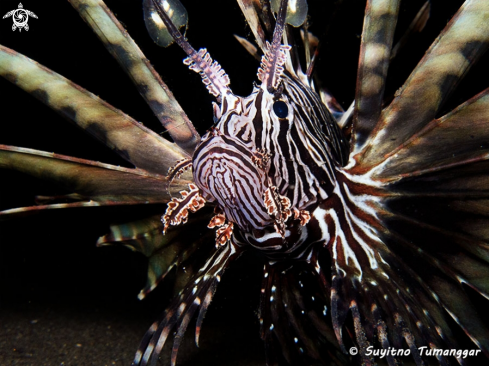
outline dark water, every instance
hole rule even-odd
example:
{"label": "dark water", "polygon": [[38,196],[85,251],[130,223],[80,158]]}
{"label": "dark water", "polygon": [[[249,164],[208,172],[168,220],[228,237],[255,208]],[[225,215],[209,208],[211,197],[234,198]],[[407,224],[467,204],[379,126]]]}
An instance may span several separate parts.
{"label": "dark water", "polygon": [[[164,307],[171,295],[171,286],[163,286],[141,303],[136,296],[145,283],[146,259],[124,248],[95,248],[96,239],[105,233],[111,220],[141,214],[132,210],[87,209],[30,216],[26,219],[0,222],[0,365],[129,365],[142,335]],[[49,67],[91,91],[159,133],[163,130],[130,82],[93,34],[67,2],[37,2],[23,1],[24,7],[36,13],[39,18],[29,20],[30,32],[11,32],[11,20],[0,20],[0,43],[13,48]],[[256,313],[260,281],[260,266],[250,256],[242,259],[224,278],[204,323],[199,352],[192,341],[192,324],[179,353],[179,365],[264,365],[263,347],[259,339]],[[0,143],[38,149],[126,166],[127,163],[35,100],[2,79],[0,83]],[[195,48],[206,47],[230,75],[232,90],[241,95],[248,94],[256,77],[257,62],[243,51],[231,34],[252,37],[234,1],[202,2],[188,4],[190,24],[187,36]],[[146,34],[139,1],[107,1],[167,83],[201,133],[211,124],[211,98],[201,84],[200,78],[182,65],[183,53],[174,46],[167,50],[157,48]],[[346,109],[353,99],[363,7],[345,0],[345,6],[335,17],[317,67],[323,79]],[[393,92],[406,77],[461,1],[434,1],[433,14],[437,14],[422,37],[415,38],[412,49],[391,65],[395,77],[389,80],[388,88]],[[63,193],[49,184],[14,172],[0,171],[0,209],[32,205],[35,195],[50,195]],[[454,106],[489,85],[487,79],[469,76],[451,102]],[[401,20],[399,25],[405,27],[422,1],[413,1],[401,11],[407,20]],[[320,12],[332,14],[331,1],[313,3],[313,17]],[[312,18],[313,30],[320,36],[326,25],[326,17]],[[0,15],[16,8],[18,1],[1,1]],[[169,346],[163,356],[168,358]]]}

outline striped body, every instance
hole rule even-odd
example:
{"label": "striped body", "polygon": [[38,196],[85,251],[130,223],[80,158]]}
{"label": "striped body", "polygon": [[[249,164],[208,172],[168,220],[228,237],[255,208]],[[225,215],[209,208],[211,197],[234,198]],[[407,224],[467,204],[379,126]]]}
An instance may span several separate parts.
{"label": "striped body", "polygon": [[[336,168],[344,163],[348,148],[329,112],[315,93],[296,78],[287,76],[283,78],[282,94],[273,94],[257,86],[252,94],[244,99],[230,93],[224,96],[220,119],[216,126],[204,136],[193,157],[194,179],[207,201],[217,203],[229,220],[237,225],[246,241],[260,247],[273,250],[282,249],[272,224],[273,220],[267,212],[263,198],[268,186],[277,187],[277,192],[290,200],[292,207],[298,210],[314,210],[318,203],[328,198],[336,184]],[[287,116],[281,119],[275,114],[273,106],[278,99],[287,105]],[[288,230],[283,245],[292,236],[301,235]],[[300,231],[300,227],[289,220],[288,225]]]}
{"label": "striped body", "polygon": [[[72,190],[67,202],[2,211],[7,216],[45,209],[94,206],[168,204],[165,214],[114,224],[98,245],[119,242],[149,256],[148,283],[139,296],[144,298],[171,270],[175,272],[178,292],[159,320],[148,329],[132,365],[155,365],[166,342],[174,335],[171,362],[174,366],[183,335],[196,314],[196,341],[198,345],[202,323],[223,274],[246,251],[263,266],[259,311],[260,332],[265,344],[267,365],[373,365],[377,360],[368,351],[408,350],[411,358],[388,355],[384,361],[391,366],[413,361],[418,365],[457,363],[453,355],[426,358],[419,350],[466,349],[489,355],[489,330],[473,301],[489,299],[489,174],[489,89],[472,91],[463,98],[454,90],[489,45],[489,3],[485,0],[467,0],[441,32],[409,76],[389,77],[400,74],[395,60],[410,33],[422,31],[429,17],[431,0],[420,7],[414,19],[397,22],[415,2],[392,0],[367,0],[359,51],[356,92],[347,97],[337,94],[344,105],[340,106],[325,86],[338,93],[330,79],[319,79],[337,72],[318,59],[319,48],[306,21],[306,1],[290,1],[303,28],[295,30],[287,20],[287,1],[237,1],[257,41],[239,40],[256,59],[261,58],[257,85],[248,97],[237,97],[231,90],[230,78],[205,49],[195,50],[172,22],[171,14],[182,14],[179,1],[144,0],[147,22],[160,18],[148,28],[154,40],[167,31],[186,53],[185,64],[201,75],[203,83],[219,104],[214,104],[214,126],[201,138],[164,83],[112,12],[99,0],[70,0],[126,71],[172,138],[172,143],[71,81],[6,47],[0,47],[0,75],[29,92],[104,143],[135,167],[126,168],[23,148],[0,145],[0,166],[53,180]],[[311,25],[336,16],[335,12],[313,10],[327,1],[309,1]],[[343,58],[342,50],[325,42],[323,61]],[[359,354],[347,352],[353,346]]]}

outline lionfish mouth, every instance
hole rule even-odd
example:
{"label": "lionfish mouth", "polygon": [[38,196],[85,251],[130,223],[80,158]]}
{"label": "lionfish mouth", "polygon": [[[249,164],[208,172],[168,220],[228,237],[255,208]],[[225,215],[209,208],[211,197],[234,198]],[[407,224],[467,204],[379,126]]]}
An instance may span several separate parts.
{"label": "lionfish mouth", "polygon": [[[312,0],[237,0],[256,42],[238,38],[241,45],[260,62],[253,91],[244,98],[233,93],[229,76],[206,49],[196,50],[180,31],[188,23],[188,14],[179,0],[143,0],[144,19],[151,38],[163,48],[174,42],[187,54],[184,64],[199,74],[213,99],[214,125],[201,137],[164,83],[120,23],[101,0],[69,0],[127,72],[174,142],[169,142],[115,108],[61,76],[10,49],[0,46],[0,75],[23,88],[109,146],[136,168],[127,168],[22,148],[0,145],[0,165],[65,184],[74,194],[47,199],[49,204],[0,212],[5,216],[43,209],[96,206],[167,204],[163,218],[154,216],[111,226],[111,232],[99,239],[98,245],[119,242],[149,257],[148,283],[140,295],[141,299],[175,268],[179,293],[143,338],[132,365],[155,365],[168,339],[174,337],[170,363],[175,365],[182,338],[195,314],[197,319],[195,339],[198,346],[202,323],[224,273],[244,252],[252,252],[263,267],[258,319],[268,365],[374,365],[377,361],[392,366],[402,364],[464,364],[489,358],[489,331],[473,302],[474,296],[489,299],[488,163],[489,155],[489,88],[453,108],[450,104],[461,81],[489,45],[489,1],[466,0],[406,79],[397,85],[389,74],[414,37],[429,24],[431,2],[427,1],[406,21],[397,22],[408,6],[398,0],[367,0],[359,51],[356,89],[349,108],[338,103],[320,76],[336,77],[324,67],[324,59],[343,57],[341,52],[325,54],[318,45],[325,38],[313,35],[317,7],[328,6]],[[470,359],[456,352],[466,347]],[[341,11],[341,0],[330,6]]]}

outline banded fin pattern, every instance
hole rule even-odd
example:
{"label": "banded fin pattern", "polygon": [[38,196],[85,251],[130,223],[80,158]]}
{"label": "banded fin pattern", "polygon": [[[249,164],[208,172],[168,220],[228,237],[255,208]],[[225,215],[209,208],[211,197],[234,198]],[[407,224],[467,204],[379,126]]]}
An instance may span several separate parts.
{"label": "banded fin pattern", "polygon": [[[463,5],[425,55],[392,102],[383,112],[373,132],[365,151],[357,158],[362,159],[364,166],[369,166],[380,163],[398,146],[406,141],[411,136],[420,130],[435,117],[460,81],[470,68],[485,51],[488,45],[489,31],[489,10],[484,1],[470,0]],[[410,121],[409,125],[403,121]]]}
{"label": "banded fin pattern", "polygon": [[158,284],[164,279],[173,268],[184,268],[183,272],[177,271],[177,278],[175,282],[176,293],[180,292],[187,284],[189,275],[193,273],[192,267],[198,263],[197,255],[208,254],[211,247],[213,232],[204,230],[207,219],[206,215],[197,215],[189,219],[189,224],[193,226],[195,230],[191,231],[183,231],[173,230],[163,235],[163,225],[161,221],[161,215],[157,215],[135,221],[120,223],[115,223],[110,226],[110,232],[98,239],[97,246],[103,246],[116,244],[123,245],[134,251],[142,253],[149,259],[146,285],[138,295],[138,299],[144,299],[148,293],[155,289]]}
{"label": "banded fin pattern", "polygon": [[336,344],[335,337],[331,322],[329,301],[325,296],[324,288],[325,284],[315,272],[311,272],[308,264],[301,262],[293,265],[289,263],[278,263],[264,266],[260,303],[259,319],[261,336],[265,343],[267,365],[298,364],[312,364],[339,365],[347,363],[347,359]]}
{"label": "banded fin pattern", "polygon": [[[485,139],[487,105],[484,91],[446,115],[435,119],[448,97],[470,67],[485,50],[489,41],[486,24],[489,7],[482,1],[467,1],[446,27],[390,104],[383,106],[384,100],[373,109],[377,115],[366,125],[360,113],[364,97],[358,87],[353,125],[354,141],[350,161],[340,175],[339,183],[347,190],[337,196],[345,198],[343,207],[351,207],[355,220],[337,221],[344,234],[330,250],[333,260],[332,303],[333,322],[339,344],[345,342],[344,328],[354,330],[360,353],[369,345],[358,337],[358,326],[369,341],[379,339],[383,348],[391,346],[398,350],[407,344],[416,365],[424,364],[428,359],[419,352],[420,347],[431,349],[457,349],[462,344],[471,344],[489,356],[488,330],[471,304],[464,285],[470,286],[487,299],[487,242],[489,238],[480,228],[487,219],[479,214],[487,194],[480,181],[485,159],[485,146],[479,142]],[[462,213],[479,219],[473,226],[466,220],[458,221]],[[438,356],[439,364],[451,364],[454,358]],[[351,314],[354,321],[353,329],[347,326],[347,314]],[[364,70],[366,61],[361,56],[358,70]],[[459,325],[465,335],[451,325],[454,321]],[[390,365],[403,360],[387,359]],[[358,84],[367,80],[359,74]],[[456,201],[465,203],[463,211]]]}
{"label": "banded fin pattern", "polygon": [[175,180],[171,188],[164,177],[139,169],[125,168],[66,156],[58,154],[42,152],[37,150],[0,145],[0,167],[7,169],[12,169],[40,179],[48,179],[70,192],[76,192],[71,198],[80,202],[47,204],[9,210],[0,212],[0,215],[10,216],[36,212],[46,209],[54,209],[74,207],[115,206],[145,204],[149,203],[156,204],[164,204],[170,200],[170,192],[175,193],[189,182],[182,180]]}
{"label": "banded fin pattern", "polygon": [[[74,123],[111,148],[123,158],[133,164],[138,168],[147,170],[148,172],[165,175],[168,168],[177,161],[185,157],[180,149],[122,112],[116,109],[96,96],[58,74],[40,65],[34,61],[6,47],[0,46],[0,74],[19,87],[32,94],[44,103]],[[120,134],[121,130],[125,130],[126,134]]]}
{"label": "banded fin pattern", "polygon": [[260,4],[257,4],[257,0],[237,0],[242,12],[246,19],[254,35],[254,37],[259,47],[262,51],[265,49],[266,39],[265,31],[263,28],[260,18],[260,14],[262,9],[260,9]]}
{"label": "banded fin pattern", "polygon": [[[258,179],[242,178],[240,190],[227,192],[222,201],[236,206],[236,191],[244,203],[241,211],[258,212],[255,205],[264,211],[263,224],[244,231],[230,215],[224,215],[215,189],[204,198],[217,207],[213,217],[208,206],[189,216],[185,227],[171,227],[165,224],[186,222],[189,207],[204,206],[203,197],[191,183],[189,149],[156,142],[162,160],[150,172],[143,160],[134,170],[6,146],[0,153],[0,164],[37,176],[36,163],[46,167],[46,178],[75,186],[71,200],[93,198],[99,201],[39,206],[40,209],[106,204],[161,203],[168,202],[172,194],[190,183],[191,190],[169,205],[166,223],[160,222],[156,216],[113,224],[110,233],[99,239],[99,244],[120,243],[149,256],[148,282],[139,297],[146,295],[173,269],[177,274],[177,295],[159,322],[155,322],[144,338],[133,364],[154,364],[171,333],[175,332],[171,362],[174,366],[182,338],[198,308],[196,343],[204,317],[223,273],[244,250],[256,250],[264,265],[259,319],[269,365],[334,364],[374,364],[382,361],[367,354],[367,348],[410,350],[410,357],[388,355],[384,362],[390,366],[406,363],[447,365],[466,362],[455,355],[423,357],[419,347],[431,350],[473,348],[489,357],[489,330],[473,300],[489,300],[489,218],[487,141],[489,101],[487,89],[445,114],[446,102],[469,69],[487,48],[489,37],[487,30],[488,6],[485,1],[468,0],[440,36],[392,101],[384,92],[388,79],[387,67],[397,51],[391,53],[397,16],[404,13],[397,0],[367,1],[357,76],[356,100],[346,112],[335,104],[332,92],[322,92],[345,135],[335,134],[340,130],[315,94],[309,66],[304,74],[299,66],[302,56],[291,29],[284,22],[278,50],[281,65],[264,68],[279,70],[272,88],[267,88],[268,76],[263,76],[261,88],[256,87],[248,99],[233,96],[227,84],[213,93],[221,105],[214,104],[215,127],[208,135],[222,139],[214,151],[237,162],[230,169],[210,161],[202,176],[210,177],[235,171],[242,176],[246,168],[259,170]],[[269,1],[239,0],[264,53],[274,22]],[[200,50],[199,63],[219,77],[226,75],[204,50]],[[274,113],[276,100],[286,104],[285,113]],[[101,109],[104,103],[90,95],[86,100]],[[13,68],[5,76],[16,81],[20,70]],[[28,212],[28,208],[3,213],[7,216]],[[292,46],[288,60],[281,41]],[[352,346],[360,350],[356,357],[347,353]],[[217,228],[217,246],[213,231],[204,229],[208,226]],[[81,169],[87,176],[71,174],[73,169]],[[104,176],[114,181],[104,190]],[[422,28],[424,20],[413,22],[415,29]],[[308,37],[299,37],[308,51]],[[250,199],[253,189],[259,192],[255,201]],[[268,192],[269,203],[263,202],[263,192]],[[43,74],[42,66],[29,75]],[[425,20],[427,12],[422,9],[419,14]],[[195,206],[190,205],[194,197],[200,202]],[[268,101],[263,95],[273,89]],[[120,123],[113,131],[127,125]],[[55,173],[58,168],[67,174]]]}
{"label": "banded fin pattern", "polygon": [[178,103],[169,89],[133,40],[108,7],[100,0],[70,0],[70,2],[97,35],[104,45],[131,79],[144,99],[175,142],[179,146],[188,154],[192,152],[198,142],[199,136],[192,124]]}
{"label": "banded fin pattern", "polygon": [[371,0],[367,3],[363,28],[355,100],[355,131],[353,145],[355,150],[359,150],[374,127],[381,113],[384,96],[385,81],[390,60],[391,51],[400,3],[400,0],[385,1]]}
{"label": "banded fin pattern", "polygon": [[197,346],[199,342],[200,331],[205,314],[224,271],[229,265],[233,261],[241,254],[241,251],[232,244],[228,244],[217,249],[214,253],[207,261],[190,283],[172,302],[168,309],[164,313],[161,321],[156,321],[150,328],[143,339],[134,359],[133,364],[142,366],[151,365],[156,365],[159,355],[171,331],[176,327],[176,332],[173,345],[171,360],[171,365],[175,366],[178,350],[185,332],[194,313],[200,308],[197,320],[196,331],[195,335]]}

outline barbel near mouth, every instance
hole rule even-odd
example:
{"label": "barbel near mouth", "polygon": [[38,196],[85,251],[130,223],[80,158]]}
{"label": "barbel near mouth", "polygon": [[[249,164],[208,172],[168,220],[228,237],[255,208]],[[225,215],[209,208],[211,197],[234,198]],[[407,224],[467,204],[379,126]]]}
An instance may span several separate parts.
{"label": "barbel near mouth", "polygon": [[[334,13],[326,2],[309,2],[311,25],[296,30],[285,15],[283,35],[274,43],[275,18],[281,2],[270,1],[271,10],[255,2],[252,8],[239,1],[255,40],[240,40],[253,57],[246,58],[233,51],[219,53],[219,48],[231,48],[223,34],[215,48],[191,32],[208,33],[192,23],[204,3],[191,5],[188,42],[206,46],[232,76],[233,85],[206,51],[193,51],[187,63],[200,74],[210,94],[206,108],[196,108],[206,91],[187,86],[187,80],[199,80],[180,64],[175,67],[167,50],[160,50],[166,61],[159,66],[174,73],[185,70],[173,89],[183,86],[182,109],[137,46],[103,3],[93,0],[72,0],[73,4],[116,57],[162,124],[173,141],[168,140],[80,87],[10,49],[0,48],[0,73],[113,149],[122,161],[101,159],[93,146],[83,142],[83,159],[0,144],[0,165],[63,184],[69,191],[38,199],[41,204],[0,212],[0,218],[50,209],[103,206],[116,206],[110,231],[98,240],[100,246],[118,242],[148,256],[148,282],[139,296],[143,298],[171,272],[176,281],[177,294],[143,339],[134,363],[142,365],[156,362],[166,342],[174,342],[168,362],[173,364],[193,315],[197,316],[196,339],[198,344],[203,320],[215,292],[242,286],[241,277],[229,279],[227,269],[236,266],[244,277],[260,266],[261,284],[255,295],[260,301],[258,319],[268,364],[374,364],[368,346],[385,352],[403,343],[410,356],[385,355],[386,362],[436,362],[422,350],[432,344],[438,350],[480,349],[477,360],[487,357],[487,328],[477,309],[487,296],[486,198],[487,83],[482,81],[482,67],[471,68],[482,54],[489,37],[485,20],[489,9],[483,1],[468,0],[449,24],[430,25],[439,12],[436,1],[418,6],[411,2],[369,0],[361,38],[356,37],[364,10],[344,9],[335,14],[348,14],[348,25],[331,15],[332,29],[340,28],[313,61],[319,43],[325,39],[314,26],[327,21],[319,17]],[[57,151],[28,121],[41,122],[46,130],[51,118],[31,117],[23,99],[21,136],[36,135],[30,146]],[[214,128],[201,138],[190,121],[206,115]],[[348,55],[338,38],[348,35],[360,42],[359,54]],[[351,61],[358,62],[356,91],[342,67]],[[421,35],[401,48],[394,44],[406,29]],[[409,51],[423,43],[430,33],[435,42],[425,55]],[[228,30],[227,19],[206,17],[206,25]],[[113,85],[105,94],[112,96],[120,80],[108,81],[109,72],[96,82]],[[259,79],[251,93],[232,93],[239,83],[250,86]],[[245,76],[240,61],[246,61],[258,76]],[[149,26],[149,40],[161,41],[163,34]],[[460,83],[464,76],[478,79],[476,86]],[[441,362],[455,362],[456,355],[440,354]],[[399,71],[412,57],[414,72]],[[131,111],[137,101],[130,100],[119,105]],[[236,261],[243,253],[250,253],[245,266]],[[236,319],[243,316],[236,303],[231,305]],[[260,65],[253,63],[259,51],[266,54]],[[36,243],[46,235],[37,225]],[[28,233],[18,230],[12,244]],[[171,10],[180,3],[168,1]],[[154,44],[141,47],[150,52]],[[446,26],[436,41],[434,35]],[[359,354],[347,353],[355,347]]]}

